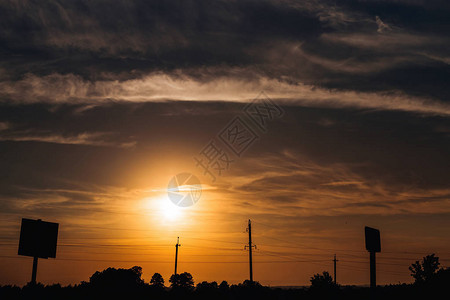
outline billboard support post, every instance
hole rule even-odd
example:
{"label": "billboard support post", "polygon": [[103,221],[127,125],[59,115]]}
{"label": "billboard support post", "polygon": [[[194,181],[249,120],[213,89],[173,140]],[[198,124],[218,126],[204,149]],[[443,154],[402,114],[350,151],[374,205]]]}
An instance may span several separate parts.
{"label": "billboard support post", "polygon": [[370,253],[370,288],[372,289],[376,288],[376,252],[372,251]]}
{"label": "billboard support post", "polygon": [[32,276],[31,282],[34,286],[36,283],[37,268],[38,262],[38,258],[36,255],[33,259],[33,263]]}

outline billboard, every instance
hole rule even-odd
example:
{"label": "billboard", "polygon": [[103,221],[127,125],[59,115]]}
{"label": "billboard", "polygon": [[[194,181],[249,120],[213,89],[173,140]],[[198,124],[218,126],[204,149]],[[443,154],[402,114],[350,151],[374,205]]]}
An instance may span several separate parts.
{"label": "billboard", "polygon": [[46,222],[39,220],[35,220],[23,218],[22,220],[18,253],[20,255],[43,258],[55,258],[56,254],[58,230],[59,224],[57,223]]}
{"label": "billboard", "polygon": [[381,252],[380,233],[381,232],[377,229],[365,226],[365,241],[366,249],[370,252]]}

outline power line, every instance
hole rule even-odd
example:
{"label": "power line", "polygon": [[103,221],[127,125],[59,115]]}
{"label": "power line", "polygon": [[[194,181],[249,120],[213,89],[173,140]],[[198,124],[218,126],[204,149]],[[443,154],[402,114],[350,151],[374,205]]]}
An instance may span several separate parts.
{"label": "power line", "polygon": [[[58,258],[58,260],[65,261],[79,261],[102,262],[120,262],[143,263],[166,263],[170,264],[174,261],[164,261],[142,260],[126,260],[104,259],[100,259],[68,258]],[[211,263],[218,264],[248,264],[248,261],[189,261],[188,264],[194,264],[198,263],[205,264]],[[301,262],[305,262],[309,263],[311,261],[289,260],[275,260],[273,261],[258,261],[258,263],[286,263]],[[0,257],[6,258],[21,259],[26,259],[26,257],[14,256],[0,255]]]}
{"label": "power line", "polygon": [[[298,244],[294,242],[278,238],[265,236],[261,236],[268,239],[280,241],[289,244],[294,244],[299,245],[295,247],[293,246],[274,246],[272,247],[301,248],[310,249],[324,251],[340,251],[351,252],[366,253],[366,251],[362,250],[347,249],[329,248],[325,248],[309,247],[302,245]],[[413,254],[426,255],[433,251],[425,250],[420,252],[404,251],[383,251],[383,253],[394,254]],[[258,221],[253,221],[253,223],[267,227],[272,229],[274,228],[270,225],[265,224]],[[450,252],[445,252],[435,251],[441,254],[448,255],[450,255]],[[262,246],[263,244],[258,243]]]}

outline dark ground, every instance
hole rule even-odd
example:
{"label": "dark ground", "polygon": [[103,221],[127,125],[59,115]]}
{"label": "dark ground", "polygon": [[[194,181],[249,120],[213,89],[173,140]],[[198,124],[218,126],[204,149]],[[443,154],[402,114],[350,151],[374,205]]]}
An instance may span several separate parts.
{"label": "dark ground", "polygon": [[22,288],[14,286],[0,286],[0,299],[123,299],[212,299],[217,300],[226,299],[346,299],[430,299],[435,297],[439,299],[447,299],[450,290],[448,285],[439,287],[433,286],[395,285],[383,287],[378,287],[375,293],[371,293],[370,288],[360,287],[343,287],[333,290],[315,290],[308,288],[289,289],[273,288],[261,286],[250,286],[243,284],[230,286],[229,288],[183,289],[156,288],[147,284],[134,287],[123,288],[118,286],[102,287],[93,286],[88,283],[83,283],[79,285],[63,287],[59,285],[45,286],[39,285],[33,286],[28,285]]}

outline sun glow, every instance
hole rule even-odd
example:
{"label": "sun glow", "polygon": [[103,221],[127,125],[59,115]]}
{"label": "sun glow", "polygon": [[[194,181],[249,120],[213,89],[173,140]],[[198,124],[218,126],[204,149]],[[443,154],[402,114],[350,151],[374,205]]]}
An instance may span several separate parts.
{"label": "sun glow", "polygon": [[182,216],[182,212],[183,208],[177,206],[171,202],[168,198],[169,197],[162,197],[158,198],[158,205],[159,213],[166,219],[172,221],[179,220]]}

